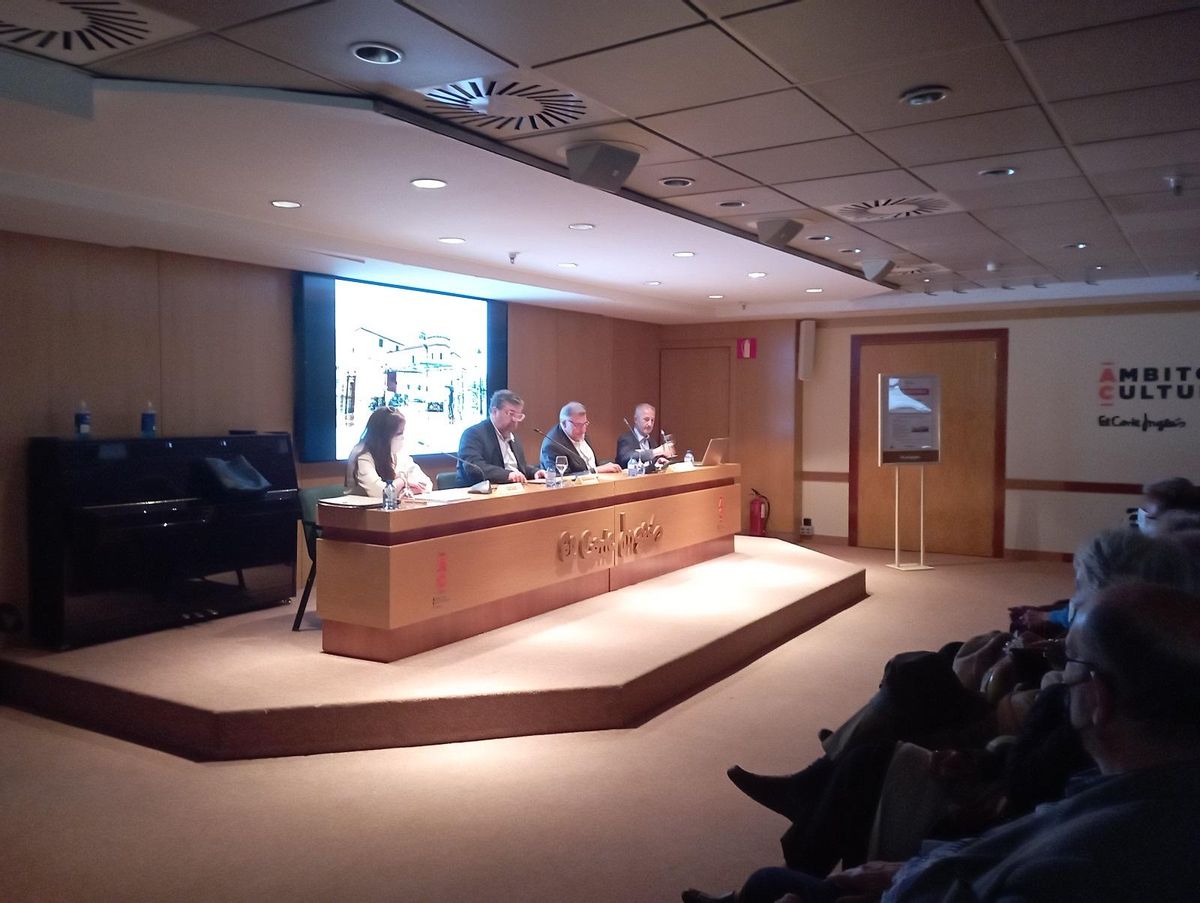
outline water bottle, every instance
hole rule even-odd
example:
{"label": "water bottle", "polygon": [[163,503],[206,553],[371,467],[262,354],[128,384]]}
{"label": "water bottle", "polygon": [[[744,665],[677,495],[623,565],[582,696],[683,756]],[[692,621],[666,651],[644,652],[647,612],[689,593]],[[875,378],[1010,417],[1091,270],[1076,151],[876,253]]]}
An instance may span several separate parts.
{"label": "water bottle", "polygon": [[91,429],[91,415],[86,402],[81,400],[74,416],[74,427],[76,438],[89,438]]}
{"label": "water bottle", "polygon": [[694,466],[695,461],[693,451],[690,449],[688,449],[684,457],[683,462],[686,467],[690,467]]}
{"label": "water bottle", "polygon": [[628,461],[627,466],[627,473],[628,477],[634,477],[638,475],[638,460],[635,456],[631,456]]}
{"label": "water bottle", "polygon": [[143,438],[156,438],[157,430],[156,412],[151,401],[147,401],[146,407],[141,414],[140,421],[140,430]]}
{"label": "water bottle", "polygon": [[383,510],[395,510],[397,507],[397,492],[393,482],[389,479],[384,486],[382,498],[382,506]]}

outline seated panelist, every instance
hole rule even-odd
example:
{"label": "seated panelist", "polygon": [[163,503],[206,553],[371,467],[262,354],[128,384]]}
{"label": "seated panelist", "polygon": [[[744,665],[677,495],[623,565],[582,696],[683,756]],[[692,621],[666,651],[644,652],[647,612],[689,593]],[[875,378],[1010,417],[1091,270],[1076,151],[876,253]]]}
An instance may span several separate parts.
{"label": "seated panelist", "polygon": [[619,473],[623,469],[614,462],[599,462],[585,438],[589,423],[585,406],[578,402],[569,402],[561,409],[559,424],[547,433],[541,447],[541,463],[543,468],[549,471],[554,469],[556,456],[565,455],[568,460],[568,473]]}
{"label": "seated panelist", "polygon": [[385,406],[376,409],[369,418],[361,440],[352,450],[348,458],[345,482],[348,494],[381,498],[387,481],[392,481],[398,492],[403,492],[406,486],[414,495],[432,490],[432,481],[404,450],[405,417],[398,410]]}
{"label": "seated panelist", "polygon": [[648,464],[672,457],[674,453],[673,443],[665,442],[661,430],[657,430],[657,441],[655,437],[656,409],[648,403],[640,403],[635,408],[632,429],[620,435],[618,439],[615,460],[621,468],[625,468],[632,457]]}
{"label": "seated panelist", "polygon": [[457,472],[461,483],[472,484],[485,480],[495,483],[520,482],[545,476],[545,472],[527,464],[521,444],[514,431],[517,424],[524,420],[524,403],[520,396],[506,388],[492,394],[489,405],[489,418],[466,429],[459,440]]}

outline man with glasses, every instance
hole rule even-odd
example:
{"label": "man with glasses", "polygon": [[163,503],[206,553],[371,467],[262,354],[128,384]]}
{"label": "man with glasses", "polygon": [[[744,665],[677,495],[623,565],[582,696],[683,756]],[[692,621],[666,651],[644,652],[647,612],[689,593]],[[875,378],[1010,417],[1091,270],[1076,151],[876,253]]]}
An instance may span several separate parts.
{"label": "man with glasses", "polygon": [[545,472],[527,464],[521,444],[514,431],[517,425],[525,419],[523,398],[508,389],[501,389],[494,393],[489,404],[489,418],[466,429],[460,439],[457,470],[460,482],[470,484],[483,480],[498,483],[514,482],[522,483],[530,479],[545,477]]}
{"label": "man with glasses", "polygon": [[1063,683],[1067,687],[1070,723],[1098,768],[1074,777],[1061,801],[1040,805],[1034,812],[968,840],[948,842],[903,863],[869,863],[823,880],[782,868],[756,871],[736,895],[714,897],[691,890],[682,895],[687,903],[734,900],[738,903],[827,903],[850,894],[881,895],[882,903],[932,903],[936,901],[1087,901],[1091,903],[1193,901],[1200,886],[1200,608],[1200,597],[1168,586],[1139,583],[1117,583],[1081,599],[1066,639],[1067,662]]}
{"label": "man with glasses", "polygon": [[556,456],[566,456],[568,463],[567,473],[619,473],[623,469],[614,462],[599,462],[585,437],[589,423],[585,406],[577,401],[568,402],[561,410],[559,424],[545,435],[540,454],[542,467],[548,471],[554,469]]}

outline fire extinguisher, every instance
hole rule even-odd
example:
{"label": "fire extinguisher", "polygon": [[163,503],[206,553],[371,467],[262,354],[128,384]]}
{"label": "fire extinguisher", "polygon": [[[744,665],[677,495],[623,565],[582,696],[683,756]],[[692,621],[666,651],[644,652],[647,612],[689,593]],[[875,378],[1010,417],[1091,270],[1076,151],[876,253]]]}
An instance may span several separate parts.
{"label": "fire extinguisher", "polygon": [[752,497],[750,501],[750,536],[767,536],[767,523],[770,511],[770,503],[767,497],[752,488]]}

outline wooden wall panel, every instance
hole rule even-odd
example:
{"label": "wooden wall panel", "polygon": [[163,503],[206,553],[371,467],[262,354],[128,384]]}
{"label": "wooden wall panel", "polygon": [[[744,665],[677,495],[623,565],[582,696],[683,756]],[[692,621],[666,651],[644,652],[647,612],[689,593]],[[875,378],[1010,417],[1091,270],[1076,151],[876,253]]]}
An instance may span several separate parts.
{"label": "wooden wall panel", "polygon": [[137,430],[139,416],[147,398],[156,398],[160,393],[156,255],[148,251],[121,249],[0,232],[0,358],[4,374],[0,384],[0,507],[6,519],[4,543],[0,543],[0,602],[24,607],[27,599],[26,476],[25,458],[27,438],[37,435],[70,435],[76,403],[86,399],[93,414],[93,431],[96,436],[129,435]]}
{"label": "wooden wall panel", "polygon": [[754,337],[757,344],[757,356],[753,359],[732,360],[730,385],[732,418],[733,460],[742,465],[742,529],[748,528],[748,503],[751,488],[757,489],[770,499],[772,507],[768,528],[771,533],[792,534],[795,512],[794,462],[798,431],[795,414],[796,377],[795,324],[793,320],[761,321],[668,326],[661,327],[663,348],[703,347],[724,344],[731,348],[738,337]]}
{"label": "wooden wall panel", "polygon": [[0,509],[6,513],[6,541],[0,544],[0,602],[25,607],[28,600],[25,448],[31,435],[70,435],[76,403],[84,398],[93,412],[93,434],[99,437],[136,436],[146,400],[155,402],[163,434],[223,432],[229,428],[290,429],[292,417],[292,340],[290,274],[284,271],[137,249],[124,249],[0,232],[0,356],[4,375],[0,383]]}
{"label": "wooden wall panel", "polygon": [[291,275],[286,271],[176,254],[162,254],[160,267],[163,343],[163,398],[160,428],[166,433],[183,435],[222,434],[230,429],[291,430],[293,415],[293,342]]}

